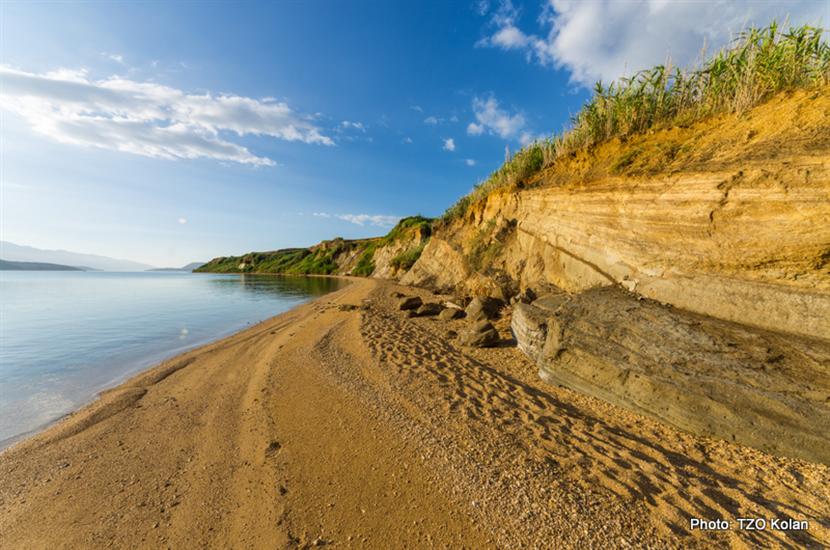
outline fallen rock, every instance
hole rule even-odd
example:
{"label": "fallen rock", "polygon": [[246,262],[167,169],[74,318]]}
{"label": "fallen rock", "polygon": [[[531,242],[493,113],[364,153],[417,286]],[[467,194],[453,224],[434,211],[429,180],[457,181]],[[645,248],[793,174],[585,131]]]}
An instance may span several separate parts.
{"label": "fallen rock", "polygon": [[617,286],[589,290],[573,296],[563,294],[543,297],[529,305],[516,304],[510,324],[519,348],[537,363],[542,378],[651,417],[696,434],[714,437],[783,455],[830,464],[830,379],[825,366],[830,363],[830,342],[767,331],[667,307],[652,300],[638,298]]}
{"label": "fallen rock", "polygon": [[502,304],[501,301],[493,298],[485,297],[474,297],[465,310],[466,315],[469,319],[474,321],[488,319],[486,320],[495,319],[498,315],[498,311]]}
{"label": "fallen rock", "polygon": [[432,302],[422,304],[417,310],[416,313],[419,316],[432,316],[437,315],[441,312],[443,308],[440,304]]}
{"label": "fallen rock", "polygon": [[466,315],[464,311],[460,309],[452,307],[447,308],[442,310],[439,315],[439,319],[446,321],[463,318]]}
{"label": "fallen rock", "polygon": [[456,331],[452,330],[448,330],[445,335],[447,339],[455,339],[458,335],[458,333]]}
{"label": "fallen rock", "polygon": [[[547,337],[548,318],[555,316],[557,311],[568,299],[568,295],[563,292],[546,295],[538,299],[531,305],[520,302],[516,303],[513,308],[511,323],[511,329],[516,340],[518,348],[527,355],[538,362],[544,358],[543,350]],[[556,346],[551,345],[548,351],[555,350]]]}
{"label": "fallen rock", "polygon": [[486,320],[482,320],[472,324],[466,329],[459,334],[459,342],[463,345],[474,347],[492,347],[498,344],[499,340],[499,335],[492,323]]}
{"label": "fallen rock", "polygon": [[358,309],[358,306],[353,304],[340,304],[338,307],[339,311],[352,311]]}
{"label": "fallen rock", "polygon": [[398,306],[399,310],[405,311],[408,310],[415,310],[419,308],[423,303],[421,298],[417,296],[408,296],[410,297],[405,297],[400,300]]}

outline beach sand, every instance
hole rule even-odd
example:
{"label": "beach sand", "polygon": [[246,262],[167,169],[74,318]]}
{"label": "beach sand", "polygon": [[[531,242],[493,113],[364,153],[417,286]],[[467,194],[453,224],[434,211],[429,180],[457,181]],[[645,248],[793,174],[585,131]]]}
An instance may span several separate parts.
{"label": "beach sand", "polygon": [[[680,432],[643,417],[539,380],[534,365],[509,343],[509,318],[497,323],[506,345],[491,349],[461,348],[449,333],[465,322],[406,317],[395,308],[395,290],[427,297],[429,293],[362,278],[340,290],[222,340],[173,358],[105,393],[97,401],[0,455],[0,548],[289,548],[318,546],[348,548],[539,548],[696,547],[813,546],[830,545],[830,468]],[[790,518],[809,521],[809,529],[797,531],[738,531],[737,517]],[[729,519],[732,529],[722,532],[690,531],[689,518]]]}

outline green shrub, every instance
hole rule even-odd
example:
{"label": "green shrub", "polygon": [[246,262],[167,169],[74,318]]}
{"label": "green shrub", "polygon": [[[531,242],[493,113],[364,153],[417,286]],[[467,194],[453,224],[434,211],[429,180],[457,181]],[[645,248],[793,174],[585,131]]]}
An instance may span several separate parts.
{"label": "green shrub", "polygon": [[390,260],[390,265],[397,270],[408,270],[415,264],[422,254],[425,244],[421,244],[408,249],[398,254]]}
{"label": "green shrub", "polygon": [[371,276],[375,269],[374,259],[374,255],[377,245],[376,243],[370,243],[361,255],[352,271],[352,275],[367,277]]}

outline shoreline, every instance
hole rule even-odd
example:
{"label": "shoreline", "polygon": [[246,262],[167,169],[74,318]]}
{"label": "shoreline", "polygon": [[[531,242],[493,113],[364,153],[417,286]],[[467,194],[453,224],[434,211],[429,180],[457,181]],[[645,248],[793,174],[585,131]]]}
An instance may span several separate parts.
{"label": "shoreline", "polygon": [[[164,363],[175,359],[179,356],[224,339],[230,338],[239,333],[252,328],[296,308],[325,297],[327,293],[310,299],[289,309],[252,324],[248,322],[243,326],[226,330],[219,334],[175,349],[153,354],[148,358],[138,360],[123,373],[106,382],[94,385],[87,396],[71,410],[55,418],[22,433],[0,440],[0,457],[8,450],[20,443],[43,432],[95,403],[105,393],[129,382],[134,378],[148,371],[159,367]],[[338,275],[300,275],[296,277],[314,277],[338,279],[348,283],[353,277]],[[243,273],[204,273],[190,272],[194,275],[247,275]],[[246,274],[250,275],[259,275],[292,277],[292,275],[276,274]],[[146,273],[152,271],[134,272],[135,273]],[[151,272],[167,274],[171,272]]]}
{"label": "shoreline", "polygon": [[[232,335],[178,355],[136,375],[62,421],[0,453],[0,548],[72,546],[149,547],[262,547],[293,548],[324,544],[355,548],[426,547],[435,544],[461,548],[635,546],[646,544],[659,548],[771,545],[817,545],[830,543],[830,467],[782,457],[724,442],[693,436],[596,399],[539,381],[534,365],[515,348],[470,349],[459,346],[449,333],[463,324],[429,317],[409,318],[397,309],[396,291],[434,300],[432,293],[373,279],[354,279],[353,283]],[[786,516],[811,523],[807,531],[690,531],[689,517],[708,518],[713,512],[726,518]],[[509,319],[496,323],[503,340],[509,338]]]}

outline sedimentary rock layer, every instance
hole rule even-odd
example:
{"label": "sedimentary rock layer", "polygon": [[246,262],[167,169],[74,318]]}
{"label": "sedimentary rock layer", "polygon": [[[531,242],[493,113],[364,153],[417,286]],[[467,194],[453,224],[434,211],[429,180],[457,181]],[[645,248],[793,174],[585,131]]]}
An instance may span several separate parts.
{"label": "sedimentary rock layer", "polygon": [[531,304],[516,304],[511,324],[520,348],[538,363],[541,378],[631,409],[694,433],[716,437],[780,454],[830,464],[830,343],[771,332],[690,313],[637,297],[617,287],[605,287],[573,295],[561,293],[544,297]]}
{"label": "sedimentary rock layer", "polygon": [[[714,172],[633,178],[608,177],[586,184],[576,181],[568,185],[547,186],[489,198],[485,206],[452,234],[436,234],[404,282],[412,284],[428,284],[448,289],[458,284],[473,292],[502,284],[492,273],[499,273],[519,288],[551,284],[573,292],[617,283],[648,298],[706,315],[773,330],[830,339],[830,161],[813,157],[789,160],[774,171],[759,165]],[[487,278],[465,264],[473,246],[489,223],[496,234],[501,226],[516,228],[502,241]]]}

